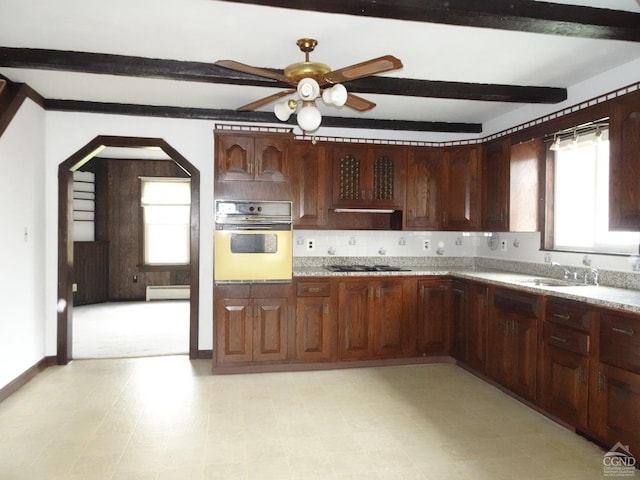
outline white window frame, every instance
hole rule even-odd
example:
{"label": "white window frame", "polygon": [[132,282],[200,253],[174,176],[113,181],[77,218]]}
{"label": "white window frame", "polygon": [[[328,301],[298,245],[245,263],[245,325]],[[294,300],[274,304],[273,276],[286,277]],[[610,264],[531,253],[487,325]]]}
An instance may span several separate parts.
{"label": "white window frame", "polygon": [[[188,265],[190,261],[190,226],[191,190],[189,178],[173,177],[140,177],[143,232],[142,251],[142,261],[145,266],[161,266],[166,265],[175,266]],[[156,245],[156,239],[163,239],[165,244],[168,240],[174,245],[180,246],[180,250],[160,248]]]}
{"label": "white window frame", "polygon": [[609,232],[609,152],[608,129],[593,131],[565,139],[557,145],[554,158],[553,213],[553,250],[592,253],[621,254],[632,254],[637,252],[640,236],[639,232]]}

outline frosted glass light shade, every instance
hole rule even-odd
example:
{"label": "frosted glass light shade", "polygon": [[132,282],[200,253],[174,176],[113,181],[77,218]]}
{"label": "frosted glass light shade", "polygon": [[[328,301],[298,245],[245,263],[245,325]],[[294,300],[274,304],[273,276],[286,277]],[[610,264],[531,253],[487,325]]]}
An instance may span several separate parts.
{"label": "frosted glass light shade", "polygon": [[297,86],[297,92],[300,97],[303,101],[313,101],[318,97],[320,93],[320,89],[318,83],[314,79],[310,78],[305,78],[300,80]]}
{"label": "frosted glass light shade", "polygon": [[309,103],[304,105],[297,115],[297,122],[301,129],[306,132],[312,132],[318,129],[320,125],[322,120],[322,116],[319,110],[313,103]]}
{"label": "frosted glass light shade", "polygon": [[291,115],[295,110],[295,108],[291,108],[288,99],[281,102],[277,102],[274,106],[274,112],[278,120],[285,122],[289,119]]}
{"label": "frosted glass light shade", "polygon": [[341,84],[337,84],[332,87],[328,88],[323,91],[322,98],[325,104],[330,105],[337,107],[341,107],[345,105],[347,98],[348,94],[346,88]]}

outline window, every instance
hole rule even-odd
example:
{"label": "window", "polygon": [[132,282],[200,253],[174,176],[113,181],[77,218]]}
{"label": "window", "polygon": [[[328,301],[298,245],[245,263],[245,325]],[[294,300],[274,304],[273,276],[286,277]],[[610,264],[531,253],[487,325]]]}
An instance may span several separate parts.
{"label": "window", "polygon": [[554,143],[555,154],[553,162],[554,175],[553,208],[553,248],[559,250],[610,253],[633,253],[637,251],[640,234],[631,232],[610,232],[608,228],[609,204],[609,151],[608,130],[592,131],[588,133],[573,136],[561,142]]}
{"label": "window", "polygon": [[144,265],[182,265],[190,263],[190,180],[182,178],[156,177],[141,178],[141,204],[143,208],[143,237]]}

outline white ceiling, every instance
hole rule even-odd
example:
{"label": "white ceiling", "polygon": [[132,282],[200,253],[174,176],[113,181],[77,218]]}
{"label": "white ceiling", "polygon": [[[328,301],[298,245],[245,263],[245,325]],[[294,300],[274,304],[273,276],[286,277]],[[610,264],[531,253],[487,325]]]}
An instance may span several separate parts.
{"label": "white ceiling", "polygon": [[[206,0],[55,0],[1,0],[0,5],[0,46],[79,51],[205,62],[229,59],[260,67],[279,68],[304,59],[294,42],[301,37],[314,37],[320,42],[310,59],[326,63],[335,69],[390,53],[403,61],[404,69],[384,75],[416,79],[560,87],[567,88],[605,71],[640,58],[640,43],[559,36],[301,11]],[[27,83],[45,98],[231,110],[280,90],[268,88],[28,69],[0,68],[0,73],[13,81]],[[359,94],[377,103],[377,108],[361,114],[347,108],[338,110],[322,106],[324,115],[402,120],[484,123],[521,106],[521,104]],[[567,0],[556,2],[640,12],[640,6],[636,0]],[[271,112],[272,104],[260,109]]]}

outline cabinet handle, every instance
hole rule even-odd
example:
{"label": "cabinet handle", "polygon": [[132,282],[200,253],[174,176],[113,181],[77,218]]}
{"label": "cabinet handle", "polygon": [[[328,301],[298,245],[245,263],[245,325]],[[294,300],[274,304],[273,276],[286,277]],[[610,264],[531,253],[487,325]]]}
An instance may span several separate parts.
{"label": "cabinet handle", "polygon": [[381,296],[381,289],[382,288],[378,287],[376,289],[376,298],[380,298]]}
{"label": "cabinet handle", "polygon": [[555,341],[559,342],[560,343],[566,343],[567,341],[567,339],[563,337],[557,336],[551,336],[550,338]]}
{"label": "cabinet handle", "polygon": [[570,315],[566,314],[553,313],[553,317],[561,320],[565,320],[566,321],[571,319]]}
{"label": "cabinet handle", "polygon": [[368,292],[368,298],[372,298],[373,296],[373,287],[369,287]]}
{"label": "cabinet handle", "polygon": [[425,294],[425,289],[424,284],[422,287],[421,285],[419,292],[420,298],[424,298]]}
{"label": "cabinet handle", "polygon": [[323,312],[325,316],[328,316],[329,314],[329,304],[327,303],[325,303],[323,308]]}
{"label": "cabinet handle", "polygon": [[612,331],[629,336],[633,336],[635,332],[634,331],[633,329],[624,329],[620,328],[612,327]]}
{"label": "cabinet handle", "polygon": [[585,367],[583,366],[582,365],[579,369],[578,373],[579,375],[579,381],[583,384],[587,384],[587,372]]}
{"label": "cabinet handle", "polygon": [[601,371],[598,374],[598,391],[603,392],[606,390],[606,378]]}
{"label": "cabinet handle", "polygon": [[248,163],[247,168],[248,174],[252,175],[253,173],[253,163]]}
{"label": "cabinet handle", "polygon": [[253,310],[252,306],[247,306],[247,315],[249,318],[253,317]]}
{"label": "cabinet handle", "polygon": [[311,287],[307,290],[311,293],[319,293],[321,289],[318,287]]}

